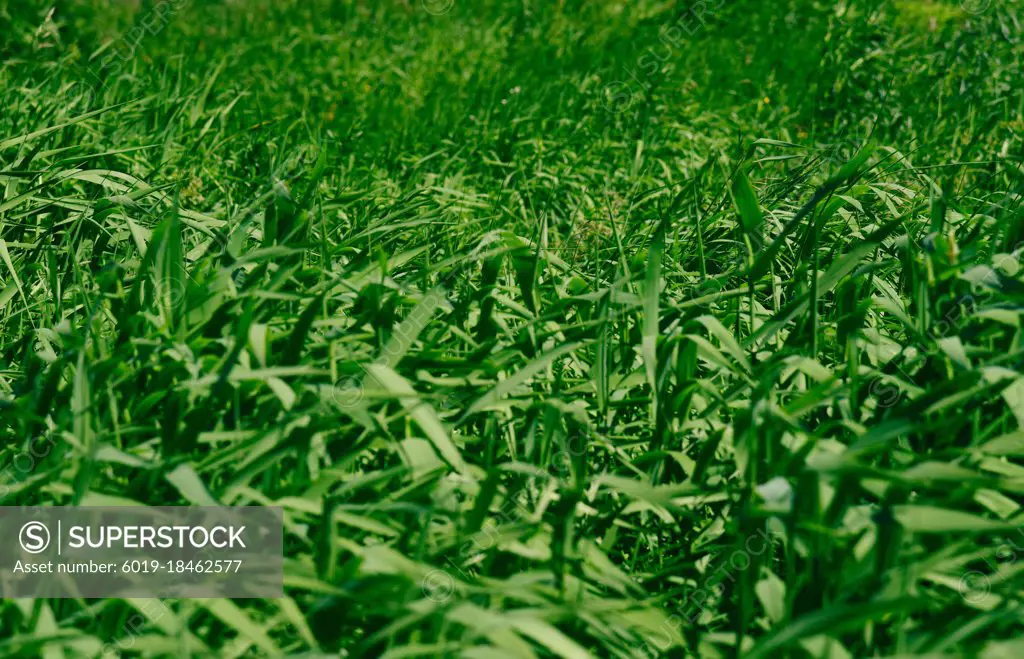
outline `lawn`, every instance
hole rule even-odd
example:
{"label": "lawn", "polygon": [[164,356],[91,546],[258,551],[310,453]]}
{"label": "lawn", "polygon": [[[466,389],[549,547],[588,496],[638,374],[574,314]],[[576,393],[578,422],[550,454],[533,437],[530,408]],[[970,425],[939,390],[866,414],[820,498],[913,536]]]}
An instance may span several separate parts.
{"label": "lawn", "polygon": [[476,659],[979,657],[1024,657],[1024,404],[1024,166],[1024,8],[1018,0],[600,0],[0,0],[0,506],[275,506],[284,509],[283,599],[0,599],[0,657],[462,657]]}

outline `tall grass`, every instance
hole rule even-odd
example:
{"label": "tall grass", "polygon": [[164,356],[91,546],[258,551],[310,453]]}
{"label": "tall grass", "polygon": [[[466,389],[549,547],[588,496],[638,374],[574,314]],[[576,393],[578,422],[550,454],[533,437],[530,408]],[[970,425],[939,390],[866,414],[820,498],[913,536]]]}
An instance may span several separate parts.
{"label": "tall grass", "polygon": [[1018,2],[715,2],[697,6],[650,2],[212,2],[124,4],[0,0],[0,489],[2,505],[277,505],[285,509],[286,597],[279,600],[7,600],[0,603],[0,655],[13,657],[184,656],[539,657],[1017,657],[1024,650],[1020,612],[1024,422],[1021,331],[1022,45]]}

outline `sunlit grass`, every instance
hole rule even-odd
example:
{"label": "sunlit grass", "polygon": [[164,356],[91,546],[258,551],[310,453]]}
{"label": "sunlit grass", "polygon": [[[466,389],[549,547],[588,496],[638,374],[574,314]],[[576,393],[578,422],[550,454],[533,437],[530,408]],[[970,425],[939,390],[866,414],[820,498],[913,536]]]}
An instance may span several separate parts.
{"label": "sunlit grass", "polygon": [[1021,376],[1021,18],[1016,4],[895,3],[727,2],[677,7],[660,3],[192,2],[154,23],[155,2],[108,11],[101,3],[67,2],[51,15],[42,2],[0,2],[0,490],[3,504],[281,505],[286,513],[286,599],[225,601],[7,600],[0,603],[0,655],[15,657],[93,657],[129,643],[141,656],[586,657],[1018,657],[1024,386]]}

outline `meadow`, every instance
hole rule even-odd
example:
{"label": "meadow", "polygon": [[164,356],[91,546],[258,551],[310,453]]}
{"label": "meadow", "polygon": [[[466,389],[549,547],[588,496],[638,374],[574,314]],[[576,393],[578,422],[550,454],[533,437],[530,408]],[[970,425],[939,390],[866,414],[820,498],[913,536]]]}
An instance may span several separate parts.
{"label": "meadow", "polygon": [[635,0],[135,0],[0,0],[0,506],[280,506],[285,514],[283,599],[0,599],[0,657],[462,657],[473,659],[1024,657],[1023,375],[1024,10],[1018,0]]}

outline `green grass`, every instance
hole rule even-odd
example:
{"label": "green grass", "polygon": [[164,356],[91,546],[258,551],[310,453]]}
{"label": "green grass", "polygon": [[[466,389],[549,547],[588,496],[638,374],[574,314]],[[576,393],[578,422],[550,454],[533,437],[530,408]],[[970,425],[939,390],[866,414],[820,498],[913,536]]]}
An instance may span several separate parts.
{"label": "green grass", "polygon": [[7,657],[186,656],[509,657],[1021,657],[1024,448],[1022,173],[1024,16],[1018,1],[702,2],[331,1],[139,2],[0,0],[0,505],[279,505],[286,513],[284,600],[7,600],[0,602],[0,655]]}

